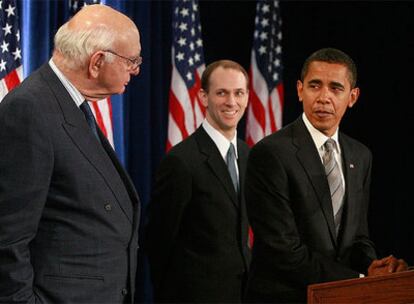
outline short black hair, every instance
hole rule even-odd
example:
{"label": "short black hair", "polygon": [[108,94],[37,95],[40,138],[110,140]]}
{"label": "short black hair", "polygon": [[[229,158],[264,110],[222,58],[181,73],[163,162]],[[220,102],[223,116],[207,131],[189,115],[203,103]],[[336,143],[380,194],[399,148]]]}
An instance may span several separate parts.
{"label": "short black hair", "polygon": [[350,56],[338,49],[332,48],[323,48],[316,51],[309,56],[305,61],[302,67],[301,74],[301,81],[303,82],[305,77],[308,72],[309,66],[311,63],[317,61],[331,63],[341,64],[347,67],[349,73],[349,79],[351,86],[351,88],[355,88],[357,79],[357,70],[356,65]]}

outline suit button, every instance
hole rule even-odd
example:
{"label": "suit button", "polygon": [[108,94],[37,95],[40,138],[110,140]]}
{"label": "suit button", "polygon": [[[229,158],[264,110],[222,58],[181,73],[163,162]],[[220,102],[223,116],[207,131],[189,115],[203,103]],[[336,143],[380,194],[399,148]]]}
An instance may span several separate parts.
{"label": "suit button", "polygon": [[107,203],[109,204],[105,204],[104,207],[106,211],[111,211],[112,209],[112,208],[111,204]]}
{"label": "suit button", "polygon": [[126,296],[128,294],[128,290],[125,288],[123,288],[121,292],[123,296]]}

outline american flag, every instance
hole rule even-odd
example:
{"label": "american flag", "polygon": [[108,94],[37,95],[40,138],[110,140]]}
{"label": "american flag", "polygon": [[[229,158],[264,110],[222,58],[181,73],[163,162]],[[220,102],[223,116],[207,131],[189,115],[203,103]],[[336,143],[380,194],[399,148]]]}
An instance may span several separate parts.
{"label": "american flag", "polygon": [[247,113],[246,134],[246,141],[251,147],[265,136],[270,134],[280,129],[282,125],[283,97],[282,66],[281,58],[282,56],[282,45],[281,47],[282,33],[281,28],[282,22],[280,14],[279,1],[257,1],[253,48],[251,54],[251,58],[250,77],[251,81],[250,90],[250,102]]}
{"label": "american flag", "polygon": [[201,86],[201,75],[205,68],[203,52],[203,45],[201,37],[201,27],[199,19],[199,8],[197,0],[174,0],[173,5],[173,18],[172,69],[169,103],[169,118],[168,129],[167,150],[190,135],[201,123],[205,115],[205,109],[198,98],[197,93]]}
{"label": "american flag", "polygon": [[[282,66],[281,61],[282,51],[281,42],[282,36],[281,27],[282,23],[280,14],[279,1],[262,0],[257,2],[253,46],[251,54],[251,64],[249,74],[251,80],[250,85],[250,100],[247,113],[246,128],[246,141],[249,146],[252,146],[264,137],[280,129],[282,125],[283,97]],[[254,235],[251,229],[249,229],[249,246],[253,246]]]}
{"label": "american flag", "polygon": [[[90,107],[94,115],[98,125],[103,133],[106,137],[114,149],[113,130],[112,111],[112,107],[110,98],[106,98],[95,102],[89,102]],[[98,4],[102,2],[99,0],[69,0],[69,5],[70,15],[72,16],[84,6],[91,4]]]}
{"label": "american flag", "polygon": [[0,102],[8,92],[18,85],[23,79],[22,57],[20,43],[20,34],[17,8],[15,0],[0,0],[0,23],[1,27],[0,32],[0,78]]}

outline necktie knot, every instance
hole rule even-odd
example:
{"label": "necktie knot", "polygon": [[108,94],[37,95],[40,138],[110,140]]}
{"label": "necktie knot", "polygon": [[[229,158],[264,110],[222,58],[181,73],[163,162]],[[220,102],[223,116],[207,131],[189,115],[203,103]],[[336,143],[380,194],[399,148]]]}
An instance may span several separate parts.
{"label": "necktie knot", "polygon": [[327,139],[324,145],[326,151],[329,152],[333,151],[335,148],[336,147],[336,143],[333,139],[329,138],[328,141]]}
{"label": "necktie knot", "polygon": [[228,162],[230,158],[231,159],[234,161],[236,157],[235,156],[235,148],[233,144],[231,142],[227,153],[227,160]]}
{"label": "necktie knot", "polygon": [[333,153],[336,146],[336,144],[334,140],[330,138],[324,143],[325,154],[324,152],[323,157],[323,162],[325,166],[330,162],[333,157]]}
{"label": "necktie knot", "polygon": [[98,133],[94,116],[92,111],[89,106],[87,101],[84,101],[80,106],[80,108],[84,114],[84,115],[89,126],[92,131],[97,139],[100,141]]}

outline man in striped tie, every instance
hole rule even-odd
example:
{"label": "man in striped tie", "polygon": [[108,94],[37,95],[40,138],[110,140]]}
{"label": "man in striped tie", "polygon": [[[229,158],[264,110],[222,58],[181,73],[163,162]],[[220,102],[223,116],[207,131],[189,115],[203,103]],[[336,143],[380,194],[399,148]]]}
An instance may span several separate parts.
{"label": "man in striped tie", "polygon": [[374,246],[368,235],[367,215],[370,186],[371,154],[367,147],[339,131],[339,124],[347,108],[353,107],[359,97],[359,90],[356,86],[356,66],[348,55],[338,49],[326,48],[315,52],[304,63],[300,78],[297,82],[297,91],[299,99],[303,104],[304,113],[294,122],[260,141],[252,149],[248,161],[246,177],[246,200],[248,215],[255,237],[250,275],[248,281],[247,302],[271,302],[275,303],[306,302],[306,293],[308,284],[402,271],[407,268],[406,263],[391,256],[378,260]]}
{"label": "man in striped tie", "polygon": [[237,138],[236,126],[244,113],[248,102],[248,74],[237,62],[222,60],[210,64],[203,72],[199,96],[206,109],[206,118],[198,129],[189,137],[173,147],[162,162],[156,175],[154,191],[150,205],[150,213],[145,246],[148,252],[156,302],[183,303],[241,303],[250,257],[250,250],[248,246],[248,225],[243,194],[245,167],[247,161],[248,145]]}
{"label": "man in striped tie", "polygon": [[55,46],[52,58],[7,95],[0,104],[0,276],[0,303],[133,303],[134,297],[138,242],[138,227],[140,215],[140,202],[134,187],[106,138],[97,126],[86,100],[93,102],[124,91],[131,77],[139,73],[141,45],[137,27],[128,17],[105,5],[90,5],[81,10],[58,30],[55,36]]}

